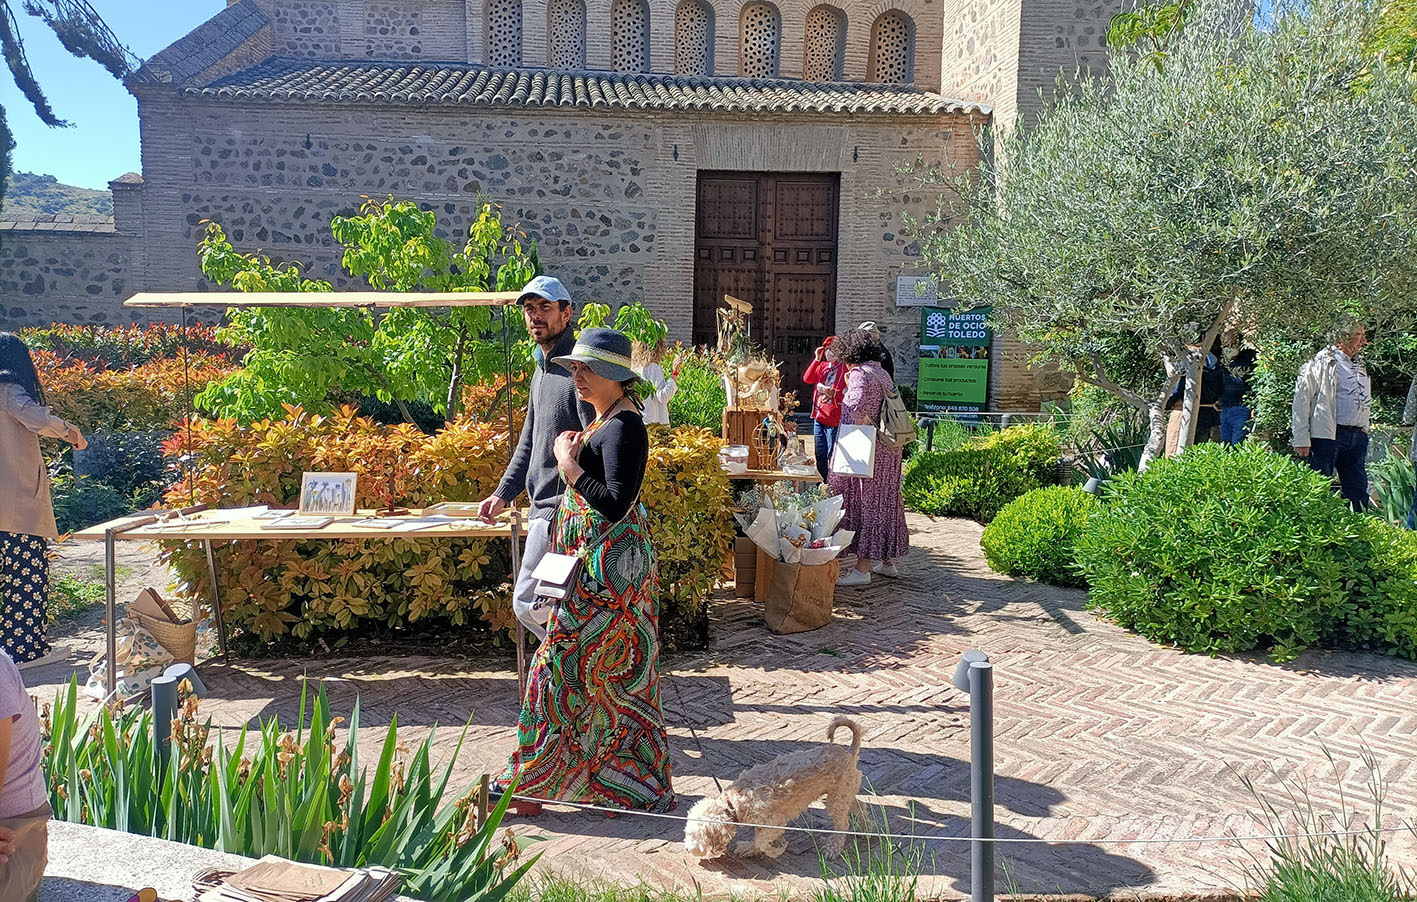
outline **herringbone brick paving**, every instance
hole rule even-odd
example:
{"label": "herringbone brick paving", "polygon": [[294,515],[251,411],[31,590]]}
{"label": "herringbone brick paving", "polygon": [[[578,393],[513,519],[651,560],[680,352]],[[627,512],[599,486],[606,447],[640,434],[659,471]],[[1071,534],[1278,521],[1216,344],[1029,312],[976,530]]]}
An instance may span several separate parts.
{"label": "herringbone brick paving", "polygon": [[[1083,592],[1018,582],[993,574],[983,562],[974,523],[911,516],[913,551],[900,567],[907,577],[837,594],[838,619],[823,630],[781,638],[768,634],[753,603],[720,597],[712,608],[713,649],[667,661],[664,704],[671,731],[679,812],[748,765],[821,741],[825,725],[838,712],[857,717],[866,731],[861,763],[878,813],[893,833],[914,835],[930,876],[922,890],[943,897],[968,893],[968,845],[939,839],[969,834],[968,699],[949,684],[961,651],[979,647],[995,661],[998,831],[1000,837],[1085,840],[1085,845],[1001,845],[1009,876],[1000,882],[1024,891],[1118,895],[1224,895],[1243,887],[1248,855],[1264,855],[1263,842],[1149,845],[1136,840],[1267,833],[1244,778],[1277,795],[1285,782],[1305,781],[1316,806],[1338,812],[1338,785],[1361,802],[1367,773],[1360,758],[1371,753],[1387,780],[1385,824],[1417,816],[1412,760],[1417,751],[1417,666],[1383,657],[1344,653],[1310,653],[1289,667],[1244,657],[1211,659],[1158,648],[1085,612]],[[361,697],[362,742],[372,747],[395,714],[403,734],[416,742],[439,723],[438,750],[450,755],[464,721],[472,720],[453,779],[459,791],[503,764],[515,731],[515,680],[503,661],[474,663],[435,656],[426,657],[204,665],[211,696],[201,710],[228,729],[274,714],[293,722],[303,674],[324,684],[337,711]],[[788,853],[777,862],[726,860],[698,865],[683,854],[678,822],[550,809],[540,818],[516,822],[515,829],[547,836],[541,867],[618,881],[701,888],[710,895],[806,895],[822,873],[811,835],[791,834]],[[1389,837],[1398,862],[1417,863],[1411,834]],[[68,674],[53,666],[30,675],[56,682]],[[798,823],[827,826],[825,815],[815,810]]]}

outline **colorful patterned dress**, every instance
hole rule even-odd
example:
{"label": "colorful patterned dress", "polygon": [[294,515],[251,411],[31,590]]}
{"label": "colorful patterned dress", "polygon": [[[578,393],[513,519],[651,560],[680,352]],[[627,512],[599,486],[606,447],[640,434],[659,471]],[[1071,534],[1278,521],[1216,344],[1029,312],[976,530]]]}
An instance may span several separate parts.
{"label": "colorful patterned dress", "polygon": [[[874,477],[869,479],[832,475],[829,483],[832,491],[843,496],[843,517],[839,528],[856,531],[856,536],[846,550],[871,561],[895,560],[909,551],[909,535],[902,499],[902,450],[877,442]],[[878,363],[868,362],[851,368],[847,377],[840,423],[844,425],[854,423],[876,424],[891,378]]]}
{"label": "colorful patterned dress", "polygon": [[[626,518],[585,553],[579,586],[571,598],[556,603],[547,626],[548,634],[533,658],[518,727],[518,747],[497,783],[505,789],[514,773],[518,777],[517,795],[662,812],[674,806],[667,735],[661,710],[658,672],[657,577],[645,511],[637,501]],[[609,524],[575,489],[568,488],[553,520],[550,551],[570,554],[601,538]]]}

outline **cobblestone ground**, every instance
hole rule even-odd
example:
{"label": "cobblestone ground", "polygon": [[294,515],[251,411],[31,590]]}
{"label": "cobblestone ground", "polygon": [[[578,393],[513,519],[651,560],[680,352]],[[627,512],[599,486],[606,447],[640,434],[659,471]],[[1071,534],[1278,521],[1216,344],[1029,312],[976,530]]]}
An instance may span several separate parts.
{"label": "cobblestone ground", "polygon": [[[929,876],[921,890],[943,898],[968,894],[968,846],[946,838],[968,835],[968,700],[949,684],[961,652],[977,647],[996,663],[998,835],[1011,840],[1071,840],[1072,844],[1012,843],[1000,847],[1000,889],[1102,896],[1227,895],[1244,887],[1248,856],[1265,854],[1262,841],[1158,844],[1182,837],[1247,836],[1267,831],[1245,779],[1270,795],[1303,780],[1321,811],[1338,811],[1340,783],[1361,804],[1367,773],[1360,762],[1367,749],[1389,783],[1383,818],[1389,826],[1417,815],[1417,707],[1412,702],[1417,667],[1385,657],[1314,652],[1288,667],[1248,658],[1210,659],[1156,647],[1085,612],[1083,592],[1010,581],[991,572],[982,560],[975,523],[912,516],[913,546],[901,579],[838,593],[838,619],[823,630],[786,637],[769,635],[752,603],[721,598],[712,607],[713,649],[667,661],[665,703],[674,751],[678,813],[748,765],[820,742],[831,716],[848,713],[866,729],[861,767],[875,794],[872,807],[893,833],[913,835]],[[372,748],[395,713],[403,734],[417,741],[438,723],[438,749],[451,756],[462,722],[472,719],[454,769],[458,789],[501,767],[514,736],[515,678],[500,661],[487,664],[440,658],[432,648],[428,657],[203,665],[210,696],[201,710],[226,728],[275,714],[293,722],[303,674],[324,684],[338,712],[360,697],[365,744]],[[791,833],[787,855],[775,862],[727,859],[699,865],[682,851],[680,822],[548,809],[540,818],[517,821],[517,830],[546,835],[540,867],[621,882],[641,882],[740,897],[808,894],[822,873],[812,835]],[[27,672],[41,693],[66,678],[72,664]],[[1417,863],[1410,833],[1389,836],[1397,861]],[[75,658],[99,647],[92,621],[74,636]],[[827,827],[826,815],[816,808],[796,823]],[[129,553],[130,579],[143,580],[142,561]]]}

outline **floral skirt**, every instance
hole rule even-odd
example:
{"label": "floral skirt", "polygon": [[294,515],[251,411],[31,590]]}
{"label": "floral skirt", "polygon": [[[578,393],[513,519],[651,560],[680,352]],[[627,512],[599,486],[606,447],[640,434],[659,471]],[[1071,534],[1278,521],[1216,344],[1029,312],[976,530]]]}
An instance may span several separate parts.
{"label": "floral skirt", "polygon": [[46,637],[47,621],[48,565],[45,539],[32,535],[0,532],[0,646],[18,665],[46,656],[51,649]]}
{"label": "floral skirt", "polygon": [[[644,511],[638,507],[597,544],[585,551],[579,586],[569,599],[555,603],[547,626],[548,634],[533,657],[518,726],[518,746],[498,783],[504,789],[515,774],[519,796],[665,812],[673,807],[668,741],[661,709],[658,671],[657,578]],[[599,539],[608,523],[573,490],[566,491],[553,523],[549,551],[570,554]]]}

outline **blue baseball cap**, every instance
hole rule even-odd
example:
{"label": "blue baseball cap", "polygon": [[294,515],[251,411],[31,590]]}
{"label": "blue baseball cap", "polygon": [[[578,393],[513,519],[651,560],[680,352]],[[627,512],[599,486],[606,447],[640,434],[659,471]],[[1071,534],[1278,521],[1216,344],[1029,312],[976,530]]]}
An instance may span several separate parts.
{"label": "blue baseball cap", "polygon": [[571,295],[558,278],[542,275],[534,278],[525,285],[518,299],[518,304],[524,303],[528,297],[536,297],[574,305]]}

